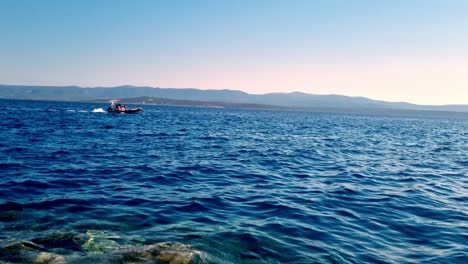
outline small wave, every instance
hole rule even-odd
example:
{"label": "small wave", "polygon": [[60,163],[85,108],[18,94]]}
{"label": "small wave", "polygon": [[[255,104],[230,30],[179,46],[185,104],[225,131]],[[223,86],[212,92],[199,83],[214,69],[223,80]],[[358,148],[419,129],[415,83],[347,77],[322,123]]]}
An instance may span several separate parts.
{"label": "small wave", "polygon": [[10,148],[2,151],[4,152],[2,153],[11,154],[15,154],[25,152],[28,150],[26,148],[18,147],[12,147],[14,148]]}
{"label": "small wave", "polygon": [[0,163],[0,169],[11,170],[15,170],[26,169],[29,168],[19,163]]}
{"label": "small wave", "polygon": [[32,188],[36,188],[40,189],[51,188],[54,186],[50,184],[45,182],[32,180],[27,180],[25,181],[19,182],[15,182],[13,183],[17,186],[20,186],[25,189]]}
{"label": "small wave", "polygon": [[105,113],[105,110],[102,108],[96,108],[91,111],[94,113]]}
{"label": "small wave", "polygon": [[468,160],[458,160],[454,162],[458,163],[460,165],[464,166],[468,166]]}
{"label": "small wave", "polygon": [[65,112],[76,113],[86,113],[90,111],[86,110],[78,110],[72,109],[68,109],[66,110],[65,111]]}
{"label": "small wave", "polygon": [[0,204],[0,211],[22,211],[24,208],[25,207],[21,204],[14,202],[6,202],[8,203]]}

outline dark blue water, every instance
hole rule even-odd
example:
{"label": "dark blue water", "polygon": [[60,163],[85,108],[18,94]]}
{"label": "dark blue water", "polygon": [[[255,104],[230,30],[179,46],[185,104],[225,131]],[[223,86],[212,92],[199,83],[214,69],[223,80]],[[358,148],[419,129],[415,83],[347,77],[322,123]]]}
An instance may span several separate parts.
{"label": "dark blue water", "polygon": [[[203,253],[203,262],[212,263],[468,263],[468,116],[453,118],[449,112],[445,117],[395,116],[355,114],[292,112],[144,106],[145,112],[135,115],[116,115],[91,111],[107,105],[78,103],[11,101],[0,101],[0,245],[4,248],[19,241],[33,241],[42,250],[59,254],[68,262],[105,262],[110,254],[126,246],[141,246],[162,242],[179,242]],[[50,239],[64,234],[92,240],[94,247],[72,245],[63,239]],[[0,261],[21,261],[1,253]]]}

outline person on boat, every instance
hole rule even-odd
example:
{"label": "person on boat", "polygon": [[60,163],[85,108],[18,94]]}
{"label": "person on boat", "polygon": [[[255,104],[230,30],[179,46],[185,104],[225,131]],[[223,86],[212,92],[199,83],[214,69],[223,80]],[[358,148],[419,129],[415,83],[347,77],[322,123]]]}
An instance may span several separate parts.
{"label": "person on boat", "polygon": [[115,111],[117,108],[115,102],[116,101],[112,101],[110,106],[108,107],[108,111]]}

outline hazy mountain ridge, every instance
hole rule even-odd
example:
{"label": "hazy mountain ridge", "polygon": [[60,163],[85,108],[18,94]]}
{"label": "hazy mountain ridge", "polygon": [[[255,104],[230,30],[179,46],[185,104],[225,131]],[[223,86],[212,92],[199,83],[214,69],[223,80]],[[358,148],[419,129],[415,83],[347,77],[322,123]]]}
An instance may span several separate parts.
{"label": "hazy mountain ridge", "polygon": [[146,97],[163,98],[178,100],[187,100],[197,102],[214,102],[232,104],[244,104],[252,106],[267,106],[321,108],[348,108],[387,109],[420,110],[445,111],[455,111],[468,112],[468,105],[447,105],[441,106],[419,105],[402,102],[389,102],[371,99],[363,97],[354,97],[339,95],[318,95],[299,92],[285,93],[272,93],[259,95],[251,94],[236,90],[204,90],[192,88],[176,88],[141,87],[131,86],[103,87],[86,88],[75,86],[32,86],[10,85],[0,85],[0,98],[7,99],[26,99],[49,100],[91,100],[115,98],[117,99],[126,98]]}

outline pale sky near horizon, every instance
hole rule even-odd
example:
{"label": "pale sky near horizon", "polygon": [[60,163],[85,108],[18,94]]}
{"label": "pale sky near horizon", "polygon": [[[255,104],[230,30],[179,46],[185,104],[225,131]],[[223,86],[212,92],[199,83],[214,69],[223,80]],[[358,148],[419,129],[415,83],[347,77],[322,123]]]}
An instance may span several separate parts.
{"label": "pale sky near horizon", "polygon": [[128,85],[180,88],[234,89],[252,93],[287,92],[298,91],[317,94],[338,94],[392,101],[404,101],[422,104],[468,104],[468,0],[292,0],[288,1],[266,0],[245,0],[227,1],[205,0],[179,0],[165,1],[137,0],[67,1],[1,0],[0,5],[0,84],[105,86]]}

